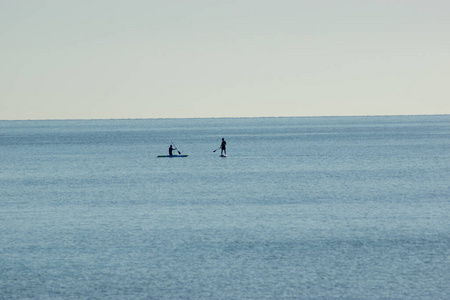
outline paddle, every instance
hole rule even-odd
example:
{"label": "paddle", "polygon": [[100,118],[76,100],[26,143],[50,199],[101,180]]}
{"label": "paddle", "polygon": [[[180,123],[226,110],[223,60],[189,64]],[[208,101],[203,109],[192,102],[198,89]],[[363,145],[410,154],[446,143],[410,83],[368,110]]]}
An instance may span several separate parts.
{"label": "paddle", "polygon": [[213,151],[213,152],[217,152],[216,151],[222,148],[220,146],[219,148]]}
{"label": "paddle", "polygon": [[173,142],[172,140],[172,145],[176,147],[175,148],[180,155],[181,155],[181,153],[177,148],[176,146]]}

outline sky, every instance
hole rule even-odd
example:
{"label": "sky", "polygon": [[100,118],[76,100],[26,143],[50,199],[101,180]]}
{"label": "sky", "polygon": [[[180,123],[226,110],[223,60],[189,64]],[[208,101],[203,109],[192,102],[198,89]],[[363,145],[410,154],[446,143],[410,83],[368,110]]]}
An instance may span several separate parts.
{"label": "sky", "polygon": [[215,117],[323,116],[450,114],[450,1],[422,0],[279,0],[275,1],[255,0],[126,0],[0,0],[0,120],[49,119],[182,118]]}

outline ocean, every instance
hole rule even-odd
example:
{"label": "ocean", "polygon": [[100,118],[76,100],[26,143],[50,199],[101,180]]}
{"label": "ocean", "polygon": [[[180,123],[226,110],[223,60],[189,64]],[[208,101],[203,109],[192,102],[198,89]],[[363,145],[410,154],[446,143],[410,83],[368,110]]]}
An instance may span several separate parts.
{"label": "ocean", "polygon": [[[1,121],[0,123],[0,299],[387,299],[449,299],[450,292],[450,115],[422,116],[172,119]],[[168,153],[169,144],[174,144],[186,158],[156,158]],[[226,139],[228,157],[222,158],[218,149],[222,138]]]}

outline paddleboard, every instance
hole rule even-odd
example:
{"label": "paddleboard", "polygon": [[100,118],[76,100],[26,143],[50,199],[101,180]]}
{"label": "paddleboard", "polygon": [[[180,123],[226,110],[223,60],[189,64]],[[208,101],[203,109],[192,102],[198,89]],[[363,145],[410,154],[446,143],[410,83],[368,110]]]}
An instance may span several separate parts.
{"label": "paddleboard", "polygon": [[158,158],[166,157],[170,158],[179,157],[186,157],[189,155],[170,155],[172,156],[168,155],[158,155]]}
{"label": "paddleboard", "polygon": [[227,157],[227,155],[220,155],[220,157]]}

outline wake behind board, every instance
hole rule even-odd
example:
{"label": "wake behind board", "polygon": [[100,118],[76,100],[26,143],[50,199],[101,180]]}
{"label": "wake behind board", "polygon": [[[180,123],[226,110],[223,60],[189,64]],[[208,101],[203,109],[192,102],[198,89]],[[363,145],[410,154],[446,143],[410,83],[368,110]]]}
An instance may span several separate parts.
{"label": "wake behind board", "polygon": [[159,155],[156,157],[161,158],[166,157],[170,158],[179,157],[188,157],[188,155]]}

